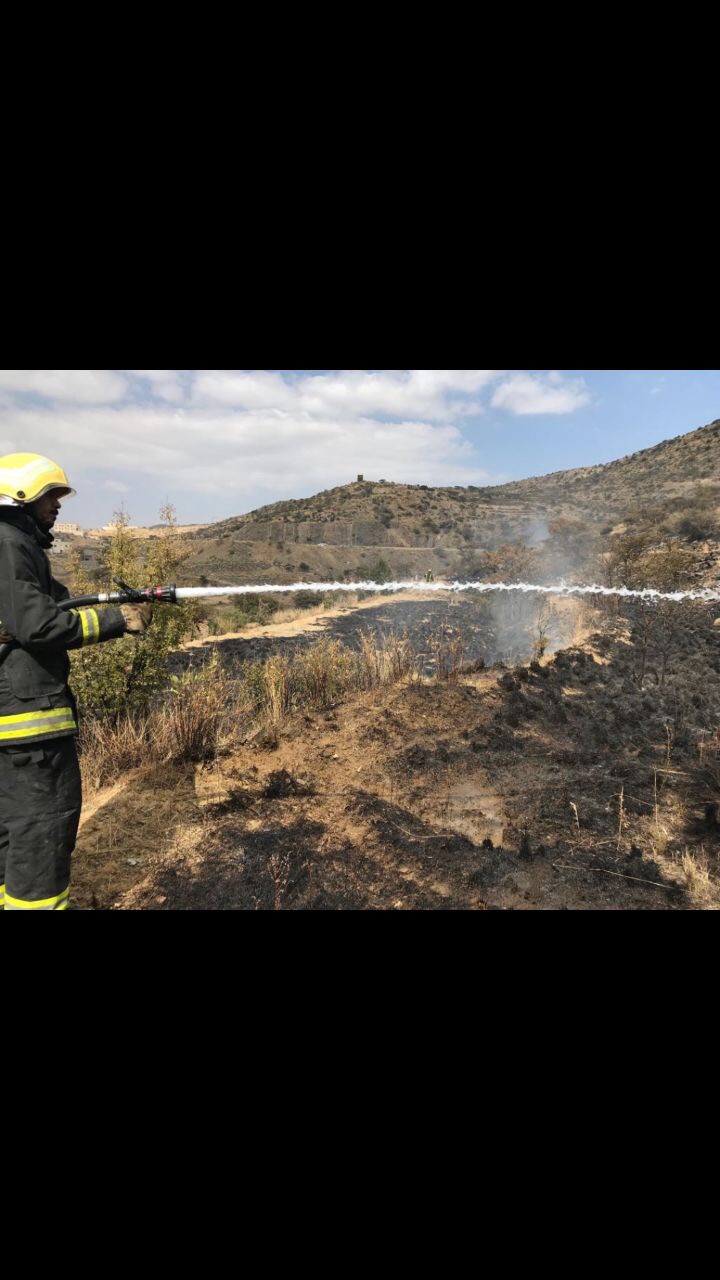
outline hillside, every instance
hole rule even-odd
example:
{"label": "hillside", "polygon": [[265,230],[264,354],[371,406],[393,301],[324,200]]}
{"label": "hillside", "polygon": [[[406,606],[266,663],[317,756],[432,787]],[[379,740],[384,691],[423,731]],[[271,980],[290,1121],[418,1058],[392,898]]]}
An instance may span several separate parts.
{"label": "hillside", "polygon": [[489,488],[437,488],[396,484],[387,480],[355,482],[303,499],[279,502],[198,530],[189,539],[191,554],[186,565],[186,581],[230,582],[320,580],[346,577],[363,578],[382,559],[395,576],[463,576],[479,572],[477,550],[492,552],[505,543],[545,544],[548,564],[568,568],[588,563],[600,537],[607,537],[618,525],[697,540],[718,534],[717,507],[720,496],[720,419],[704,427],[606,465],[559,472]]}
{"label": "hillside", "polygon": [[[212,525],[189,527],[183,531],[189,553],[178,576],[179,585],[210,585],[402,578],[424,578],[430,571],[436,579],[506,577],[510,580],[532,573],[534,581],[549,582],[563,576],[593,580],[601,574],[603,558],[611,554],[621,535],[641,535],[651,540],[678,539],[694,544],[704,558],[706,582],[716,580],[719,566],[720,419],[704,427],[606,465],[558,472],[490,488],[438,488],[396,484],[387,480],[355,482],[307,498],[275,503]],[[105,582],[100,558],[108,537],[60,537],[53,556],[56,576],[72,585],[69,551],[74,550],[92,580]],[[133,536],[147,535],[147,546],[160,530],[133,530]],[[533,554],[508,554],[507,547],[530,548]]]}

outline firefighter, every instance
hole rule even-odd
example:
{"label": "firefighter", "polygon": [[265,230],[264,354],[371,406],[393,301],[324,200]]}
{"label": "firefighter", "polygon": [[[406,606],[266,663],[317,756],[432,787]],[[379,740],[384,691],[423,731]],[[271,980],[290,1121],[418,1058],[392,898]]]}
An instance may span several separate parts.
{"label": "firefighter", "polygon": [[6,910],[65,910],[68,906],[71,862],[81,810],[81,781],[76,749],[77,708],[67,683],[70,666],[67,650],[117,638],[127,633],[142,634],[150,624],[152,612],[150,605],[62,611],[57,603],[70,597],[68,589],[53,578],[47,554],[62,498],[75,494],[63,469],[47,457],[29,453],[15,453],[0,459],[0,643],[15,642],[0,667],[0,904]]}

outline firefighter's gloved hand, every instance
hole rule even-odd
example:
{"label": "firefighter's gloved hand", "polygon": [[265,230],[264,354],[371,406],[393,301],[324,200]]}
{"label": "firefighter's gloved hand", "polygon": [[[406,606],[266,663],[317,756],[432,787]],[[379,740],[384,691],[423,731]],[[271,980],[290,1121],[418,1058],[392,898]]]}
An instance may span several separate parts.
{"label": "firefighter's gloved hand", "polygon": [[143,634],[151,624],[153,616],[153,610],[150,604],[124,605],[120,606],[126,625],[126,632],[132,634]]}

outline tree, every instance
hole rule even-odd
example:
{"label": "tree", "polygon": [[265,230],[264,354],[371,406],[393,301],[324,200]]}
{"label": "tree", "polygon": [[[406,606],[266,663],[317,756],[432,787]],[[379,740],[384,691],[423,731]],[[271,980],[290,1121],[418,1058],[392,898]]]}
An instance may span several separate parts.
{"label": "tree", "polygon": [[533,643],[533,660],[538,661],[544,656],[550,642],[552,629],[560,620],[560,615],[556,607],[549,601],[547,597],[543,597],[537,607],[536,613],[530,628],[530,632]]}
{"label": "tree", "polygon": [[[144,713],[166,682],[168,656],[195,628],[198,611],[195,602],[184,602],[179,605],[155,604],[153,624],[145,635],[76,650],[71,653],[71,680],[81,714],[115,718],[122,713]],[[118,590],[113,579],[120,579],[132,586],[167,585],[174,583],[178,569],[189,553],[177,529],[174,506],[165,503],[160,512],[165,528],[161,535],[151,540],[144,557],[142,543],[128,532],[130,516],[123,508],[115,513],[113,533],[101,556],[105,579],[99,591]],[[98,584],[92,583],[77,562],[72,567],[74,590],[81,594],[98,593]]]}
{"label": "tree", "polygon": [[484,581],[493,582],[508,582],[531,581],[537,565],[537,552],[524,544],[503,544],[493,551],[483,551],[475,561],[476,570]]}
{"label": "tree", "polygon": [[642,585],[645,569],[645,562],[651,540],[647,533],[626,533],[613,540],[609,555],[606,561],[606,584],[610,586],[625,586],[631,589],[636,589]]}

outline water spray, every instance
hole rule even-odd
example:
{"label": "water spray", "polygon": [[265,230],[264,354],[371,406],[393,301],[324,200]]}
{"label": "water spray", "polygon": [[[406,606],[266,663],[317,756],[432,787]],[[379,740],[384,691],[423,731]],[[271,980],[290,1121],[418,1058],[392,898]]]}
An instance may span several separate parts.
{"label": "water spray", "polygon": [[[302,582],[291,584],[255,584],[239,586],[199,587],[178,587],[174,585],[161,587],[134,588],[119,580],[114,580],[122,590],[73,598],[58,603],[58,608],[64,610],[101,604],[176,604],[186,600],[248,595],[284,594],[306,591],[325,594],[339,592],[352,593],[363,592],[376,594],[409,591],[456,593],[470,591],[480,595],[495,592],[533,594],[561,597],[580,596],[597,596],[636,600],[652,603],[663,601],[678,603],[685,601],[720,602],[720,590],[709,588],[685,591],[665,592],[650,588],[634,590],[626,587],[610,588],[597,585],[573,585],[562,582],[551,585],[521,583],[493,583],[473,581],[433,582],[410,580],[400,580],[380,583],[371,581],[343,582]],[[16,644],[12,643],[0,645],[0,663]]]}
{"label": "water spray", "polygon": [[[342,592],[361,592],[382,593],[406,591],[441,592],[453,593],[467,591],[483,594],[494,592],[511,592],[532,593],[565,597],[595,595],[655,601],[665,600],[678,603],[685,600],[720,601],[720,589],[704,589],[693,591],[662,592],[651,588],[632,590],[625,587],[609,588],[595,584],[585,586],[566,584],[543,585],[523,583],[491,583],[472,581],[434,582],[402,580],[379,583],[370,581],[301,583],[276,585],[258,584],[235,587],[174,588],[177,600],[249,594],[293,593],[300,591],[310,591],[319,593]],[[112,602],[113,596],[100,597],[96,600]]]}

